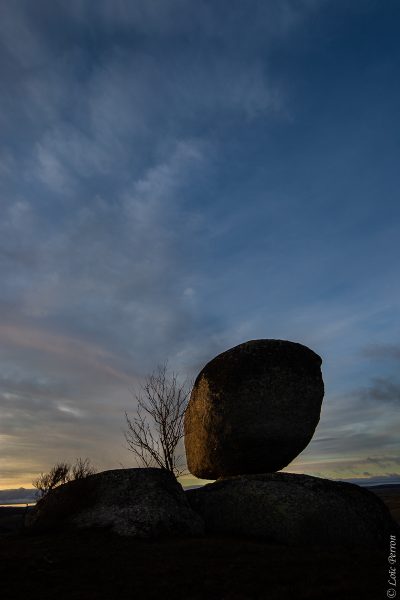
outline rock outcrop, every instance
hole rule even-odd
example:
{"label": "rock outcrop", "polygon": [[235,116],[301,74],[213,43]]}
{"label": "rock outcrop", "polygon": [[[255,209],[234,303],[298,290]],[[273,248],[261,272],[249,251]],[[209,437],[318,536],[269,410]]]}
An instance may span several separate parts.
{"label": "rock outcrop", "polygon": [[306,346],[288,341],[264,339],[243,343],[217,356],[204,367],[196,379],[185,418],[185,442],[188,467],[191,473],[201,478],[215,479],[219,477],[250,473],[271,472],[279,470],[288,465],[309,443],[318,424],[324,391],[321,369],[321,358]]}
{"label": "rock outcrop", "polygon": [[203,523],[201,517],[192,510],[181,486],[171,474],[161,469],[145,468],[111,470],[92,475],[84,479],[70,482],[56,488],[38,502],[35,508],[29,515],[27,521],[28,528],[34,531],[57,530],[64,528],[106,528],[116,533],[141,538],[150,538],[168,536],[184,536],[197,535],[203,533]]}
{"label": "rock outcrop", "polygon": [[398,526],[393,521],[387,508],[380,499],[371,492],[353,484],[328,480],[309,476],[285,473],[272,473],[268,474],[246,475],[223,479],[203,487],[187,491],[186,494],[193,509],[203,517],[207,533],[252,536],[266,539],[274,543],[303,546],[318,545],[324,546],[341,545],[353,545],[375,547],[388,544],[389,535],[398,531]]}

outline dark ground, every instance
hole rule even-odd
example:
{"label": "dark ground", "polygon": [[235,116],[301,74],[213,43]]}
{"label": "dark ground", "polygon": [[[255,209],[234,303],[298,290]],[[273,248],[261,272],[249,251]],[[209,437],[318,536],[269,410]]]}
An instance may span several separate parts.
{"label": "dark ground", "polygon": [[[100,532],[85,532],[30,536],[15,532],[20,525],[24,509],[0,507],[0,600],[26,599],[111,600],[140,599],[195,600],[199,599],[214,600],[264,599],[273,600],[376,600],[386,598],[388,565],[387,560],[388,550],[377,550],[338,548],[299,548],[280,546],[250,539],[212,537],[180,540],[140,541]],[[390,489],[374,490],[397,512],[400,502],[400,485]]]}

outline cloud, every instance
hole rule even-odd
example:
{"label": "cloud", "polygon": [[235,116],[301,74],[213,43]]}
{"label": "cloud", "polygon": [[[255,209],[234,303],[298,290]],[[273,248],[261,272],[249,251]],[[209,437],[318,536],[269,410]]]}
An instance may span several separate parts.
{"label": "cloud", "polygon": [[[369,143],[351,144],[340,107],[353,105],[342,97],[342,82],[359,82],[340,54],[336,72],[329,63],[337,30],[321,17],[326,3],[317,0],[254,1],[250,7],[237,0],[227,6],[203,0],[71,1],[67,3],[25,0],[0,6],[0,72],[5,85],[0,100],[0,193],[1,361],[0,388],[3,423],[1,449],[19,473],[41,470],[53,461],[82,452],[110,467],[122,460],[121,417],[130,397],[127,389],[164,359],[190,377],[216,354],[248,338],[282,337],[308,344],[322,355],[327,394],[316,439],[300,460],[335,461],[345,452],[353,462],[357,455],[391,456],[397,449],[394,410],[399,388],[384,356],[397,357],[395,318],[398,311],[392,261],[398,243],[395,219],[380,220],[374,211],[373,184],[364,189],[356,177],[374,172],[379,181],[392,181],[385,173],[361,163]],[[379,196],[392,197],[392,191],[379,189]],[[354,94],[354,105],[367,100]],[[370,344],[369,357],[359,350]],[[358,235],[365,224],[369,235]],[[352,114],[351,127],[360,126]],[[385,111],[372,106],[375,115]]]}
{"label": "cloud", "polygon": [[375,388],[376,382],[372,382],[371,387],[353,389],[346,394],[330,395],[324,399],[320,421],[313,439],[307,447],[288,469],[300,472],[303,467],[311,473],[324,468],[336,477],[348,477],[358,474],[362,469],[370,471],[373,476],[382,475],[384,471],[392,470],[399,466],[399,434],[400,420],[393,404],[396,398],[383,387]]}
{"label": "cloud", "polygon": [[[232,56],[228,47],[216,55],[200,36],[198,44],[205,49],[202,61],[193,60],[192,52],[166,53],[161,39],[155,47],[137,50],[128,37],[120,36],[117,44],[109,41],[110,29],[131,26],[141,31],[175,32],[177,10],[182,16],[180,28],[193,27],[193,12],[174,2],[160,5],[120,3],[110,15],[107,3],[98,3],[95,10],[87,3],[75,2],[51,12],[45,2],[39,10],[58,23],[66,16],[63,42],[51,37],[25,3],[20,10],[10,10],[14,30],[23,27],[32,29],[26,44],[40,48],[41,69],[30,70],[20,79],[7,71],[14,102],[15,126],[19,120],[24,132],[24,144],[13,146],[9,166],[18,155],[18,163],[11,169],[9,190],[16,186],[26,215],[14,221],[15,197],[5,201],[5,212],[9,217],[2,230],[3,273],[8,276],[2,304],[22,311],[26,318],[57,319],[62,329],[95,328],[94,320],[103,324],[108,343],[124,346],[128,337],[138,340],[150,321],[153,325],[153,343],[161,346],[169,336],[190,335],[195,318],[195,307],[176,299],[197,283],[187,267],[186,255],[202,251],[201,241],[206,246],[209,233],[203,229],[202,210],[188,208],[184,196],[193,196],[193,189],[210,173],[210,156],[217,145],[209,131],[220,128],[223,119],[258,119],[280,110],[279,92],[257,55]],[[89,21],[95,22],[106,43],[95,61],[89,47],[78,43],[74,36]],[[211,23],[212,35],[218,35],[212,8],[200,5],[198,15]],[[119,334],[118,316],[136,321]],[[9,52],[20,68],[26,64],[12,47]],[[208,123],[204,132],[199,130],[198,122]],[[213,313],[202,318],[215,323]],[[93,294],[103,297],[101,302],[94,301]],[[147,339],[141,341],[146,353]],[[11,34],[7,43],[14,44]]]}
{"label": "cloud", "polygon": [[400,465],[400,457],[389,456],[385,456],[371,457],[368,456],[365,460],[364,462],[368,464],[377,465],[385,468],[392,464],[399,465]]}
{"label": "cloud", "polygon": [[[116,28],[129,29],[152,36],[163,36],[178,35],[184,32],[197,36],[201,32],[209,38],[223,39],[227,43],[236,44],[241,42],[235,35],[240,32],[247,42],[251,36],[267,35],[274,38],[288,35],[310,13],[321,8],[322,0],[283,0],[278,4],[270,0],[266,1],[258,0],[252,3],[251,13],[240,0],[231,0],[228,12],[225,7],[204,0],[198,0],[194,3],[183,0],[142,0],[132,3],[127,0],[116,0],[112,7],[106,0],[99,0],[95,6],[84,0],[72,0],[64,9],[69,16],[84,24],[95,22],[97,27],[101,27],[110,33]],[[248,31],[243,26],[243,22],[251,16],[253,28]]]}
{"label": "cloud", "polygon": [[30,67],[39,64],[45,60],[47,55],[47,49],[32,25],[32,23],[26,10],[24,10],[24,2],[10,6],[3,4],[0,8],[0,32],[2,47],[23,67]]}
{"label": "cloud", "polygon": [[[206,166],[205,151],[210,148],[195,140],[182,140],[169,147],[169,155],[145,170],[141,177],[122,186],[112,202],[96,198],[72,211],[61,227],[46,226],[33,203],[26,200],[16,203],[10,202],[5,213],[2,268],[8,272],[2,300],[6,318],[0,324],[0,339],[3,376],[0,382],[1,447],[3,459],[13,462],[16,474],[36,473],[62,457],[73,460],[76,455],[99,457],[104,467],[131,461],[123,446],[123,411],[133,404],[129,389],[137,384],[138,378],[166,358],[166,348],[173,356],[182,328],[187,334],[194,325],[193,307],[185,305],[184,291],[187,287],[184,261],[180,262],[179,253],[186,236],[192,235],[192,215],[184,206],[184,189]],[[98,450],[99,439],[106,439],[105,450]],[[0,464],[4,477],[10,477],[7,469]],[[32,240],[35,244],[33,253],[29,250]],[[32,458],[23,463],[28,452]]]}
{"label": "cloud", "polygon": [[390,378],[377,377],[373,379],[369,387],[360,391],[360,396],[364,399],[380,403],[385,402],[396,404],[400,402],[400,383]]}
{"label": "cloud", "polygon": [[[398,379],[397,374],[400,358],[400,346],[397,344],[376,344],[372,345],[367,345],[360,354],[370,359],[375,368],[384,368],[387,372],[380,376],[372,377],[368,386],[362,387],[358,392],[361,400],[385,406],[395,405],[400,402],[400,382]],[[395,372],[393,372],[393,366],[395,366]]]}
{"label": "cloud", "polygon": [[378,359],[400,361],[400,344],[376,344],[366,346],[363,350],[363,355],[369,358]]}
{"label": "cloud", "polygon": [[[293,463],[294,469],[306,468],[312,471],[323,469],[323,463],[335,476],[346,477],[359,473],[362,469],[374,476],[393,471],[400,465],[399,452],[399,436],[400,420],[396,406],[399,400],[400,387],[396,378],[392,372],[394,362],[397,368],[398,355],[398,344],[368,344],[357,353],[357,355],[368,359],[368,369],[369,381],[366,385],[350,388],[346,392],[331,394],[328,389],[322,408],[321,419],[313,439],[307,448]],[[373,376],[374,371],[378,372],[384,367],[389,368],[388,374],[383,377]]]}
{"label": "cloud", "polygon": [[57,335],[39,330],[30,329],[26,327],[22,327],[0,324],[0,340],[3,345],[10,348],[15,347],[23,351],[33,351],[38,354],[50,355],[58,361],[61,360],[66,361],[70,364],[83,365],[90,368],[94,371],[98,371],[98,374],[105,373],[115,379],[130,383],[132,381],[127,374],[119,371],[111,366],[114,358],[109,352],[100,347],[82,340],[63,335]]}

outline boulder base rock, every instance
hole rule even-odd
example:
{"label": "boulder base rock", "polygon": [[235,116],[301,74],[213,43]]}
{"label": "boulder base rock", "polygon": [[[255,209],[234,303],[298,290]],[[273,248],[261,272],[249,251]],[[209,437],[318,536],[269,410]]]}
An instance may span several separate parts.
{"label": "boulder base rock", "polygon": [[334,545],[387,546],[390,534],[398,533],[398,527],[392,519],[387,508],[379,498],[367,490],[349,483],[339,482],[303,475],[284,473],[270,473],[226,478],[200,488],[187,491],[186,494],[193,509],[203,517],[207,532],[221,534],[251,536],[263,538],[275,543],[306,546],[314,545],[329,546]]}
{"label": "boulder base rock", "polygon": [[309,443],[318,424],[324,391],[321,369],[321,358],[306,346],[289,341],[264,339],[251,341],[239,345],[217,356],[202,369],[196,380],[185,417],[185,442],[188,467],[191,473],[201,478],[215,479],[222,476],[277,471],[288,465]]}
{"label": "boulder base rock", "polygon": [[37,503],[36,508],[29,514],[27,526],[32,530],[58,530],[66,527],[81,528],[106,528],[116,533],[141,538],[151,538],[165,536],[175,536],[197,535],[203,533],[203,521],[191,508],[181,486],[171,474],[161,469],[145,468],[112,470],[92,475],[84,479],[70,482],[55,489]]}

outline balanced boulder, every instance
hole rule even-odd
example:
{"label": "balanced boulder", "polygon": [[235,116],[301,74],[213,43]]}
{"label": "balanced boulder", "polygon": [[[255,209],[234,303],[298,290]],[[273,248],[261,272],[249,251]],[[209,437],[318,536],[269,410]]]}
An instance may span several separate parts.
{"label": "balanced boulder", "polygon": [[119,534],[143,538],[152,538],[166,536],[180,536],[197,535],[203,532],[202,518],[191,509],[181,486],[171,474],[164,470],[152,468],[137,468],[112,470],[91,475],[83,479],[69,482],[54,489],[38,502],[34,510],[28,515],[27,524],[30,529],[35,531],[52,530],[59,530],[63,528],[105,528]]}
{"label": "balanced boulder", "polygon": [[197,377],[185,416],[185,441],[188,469],[197,477],[215,479],[219,477],[249,473],[271,472],[279,470],[288,465],[310,442],[319,420],[324,388],[321,372],[321,358],[306,346],[289,341],[262,339],[243,343],[217,356],[204,367]]}
{"label": "balanced boulder", "polygon": [[255,536],[275,543],[306,546],[315,545],[353,545],[374,547],[387,545],[389,536],[398,532],[398,527],[391,517],[387,508],[380,499],[371,492],[356,485],[308,476],[286,473],[268,473],[270,474],[245,475],[223,479],[203,487],[187,491],[186,494],[193,509],[203,517],[207,532],[212,533],[232,535]]}

